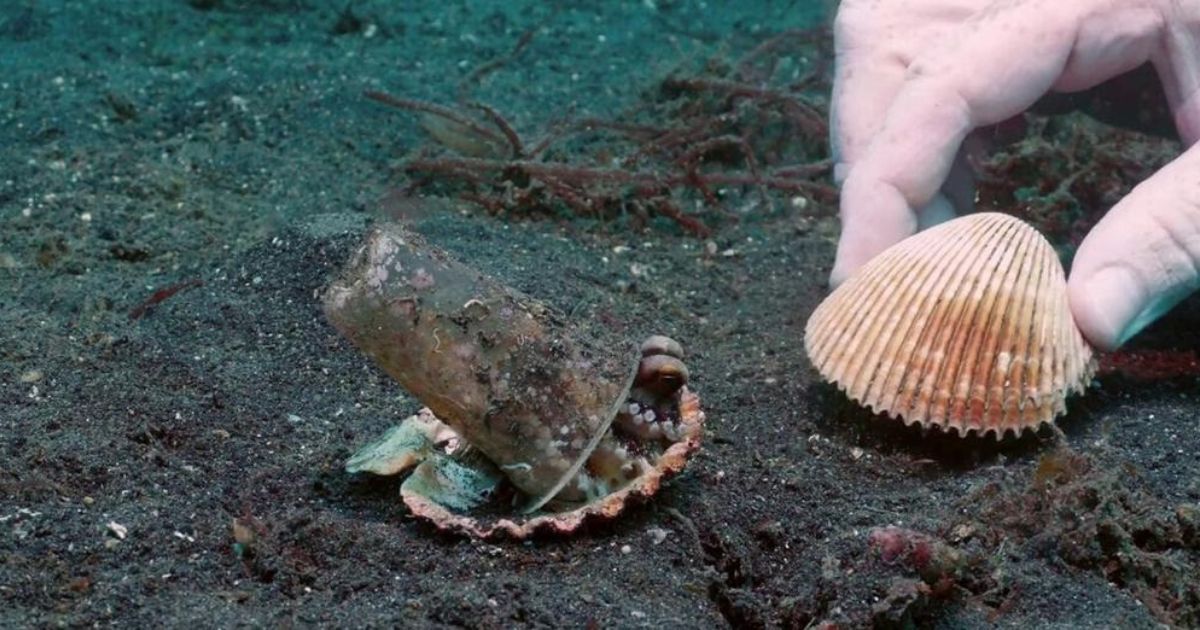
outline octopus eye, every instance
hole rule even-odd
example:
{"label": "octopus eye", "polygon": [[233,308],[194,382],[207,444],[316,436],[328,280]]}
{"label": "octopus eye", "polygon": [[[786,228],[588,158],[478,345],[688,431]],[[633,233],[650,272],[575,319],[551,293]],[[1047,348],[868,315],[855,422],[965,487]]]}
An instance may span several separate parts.
{"label": "octopus eye", "polygon": [[654,335],[645,340],[641,347],[641,353],[643,357],[648,357],[658,355],[664,355],[680,359],[684,358],[684,352],[680,343],[668,337],[660,335]]}
{"label": "octopus eye", "polygon": [[643,359],[639,367],[636,385],[655,392],[660,395],[668,395],[673,393],[685,384],[688,378],[688,371],[683,362],[676,358],[665,355],[654,355]]}

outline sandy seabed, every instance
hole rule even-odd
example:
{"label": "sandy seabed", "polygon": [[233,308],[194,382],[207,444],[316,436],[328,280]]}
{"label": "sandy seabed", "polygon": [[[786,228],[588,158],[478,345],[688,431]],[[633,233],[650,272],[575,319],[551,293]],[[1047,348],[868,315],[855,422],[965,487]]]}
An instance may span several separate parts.
{"label": "sandy seabed", "polygon": [[[397,499],[397,482],[351,479],[340,468],[352,450],[420,407],[323,321],[317,295],[379,215],[378,200],[400,183],[395,167],[429,140],[413,117],[363,99],[367,88],[447,103],[470,71],[508,54],[524,32],[537,28],[521,54],[478,81],[472,96],[504,110],[520,129],[537,129],[556,116],[615,116],[653,93],[664,77],[708,59],[735,58],[775,32],[820,24],[825,8],[798,2],[640,2],[544,3],[273,0],[53,1],[6,2],[0,9],[0,505],[0,625],[539,627],[902,627],[1145,627],[1200,624],[1200,427],[1196,370],[1154,375],[1108,370],[1062,422],[1065,446],[1047,432],[1003,442],[928,434],[859,411],[816,375],[803,353],[803,324],[824,293],[837,228],[831,203],[753,205],[754,195],[738,196],[737,222],[711,213],[713,233],[700,240],[663,221],[496,217],[458,200],[417,218],[414,227],[455,255],[574,316],[603,319],[635,339],[662,332],[682,341],[709,420],[704,450],[654,501],[574,538],[492,544],[445,536],[411,517]],[[1200,305],[1193,299],[1146,333],[1132,349],[1175,354],[1200,347]]]}

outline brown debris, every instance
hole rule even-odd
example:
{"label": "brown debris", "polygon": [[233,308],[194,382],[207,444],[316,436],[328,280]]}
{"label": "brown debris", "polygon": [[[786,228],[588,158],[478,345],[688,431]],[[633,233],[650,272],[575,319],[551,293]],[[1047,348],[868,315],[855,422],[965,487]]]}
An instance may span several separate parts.
{"label": "brown debris", "polygon": [[[712,233],[706,219],[684,210],[694,198],[708,208],[721,209],[723,188],[749,189],[758,195],[762,207],[773,208],[772,194],[800,195],[823,202],[833,202],[837,191],[825,180],[832,166],[826,155],[826,111],[802,92],[810,89],[824,91],[827,68],[817,64],[804,79],[781,88],[769,85],[779,55],[798,46],[826,45],[824,31],[786,31],[753,50],[723,76],[669,77],[662,82],[656,98],[639,108],[650,122],[588,118],[551,124],[535,141],[526,140],[500,110],[485,104],[467,102],[464,89],[457,107],[369,91],[370,100],[421,115],[421,124],[436,143],[405,162],[409,194],[437,192],[473,202],[493,214],[524,216],[564,208],[579,216],[607,219],[627,213],[644,221],[656,216],[670,219],[686,233],[702,238]],[[599,137],[601,149],[590,159],[578,160],[578,148],[567,144],[584,136]],[[532,35],[531,29],[501,63],[517,58]]]}
{"label": "brown debris", "polygon": [[157,305],[178,293],[185,290],[196,287],[203,286],[203,281],[199,279],[185,280],[187,281],[178,282],[156,290],[152,295],[140,304],[129,311],[128,315],[131,320],[136,320],[141,318]]}

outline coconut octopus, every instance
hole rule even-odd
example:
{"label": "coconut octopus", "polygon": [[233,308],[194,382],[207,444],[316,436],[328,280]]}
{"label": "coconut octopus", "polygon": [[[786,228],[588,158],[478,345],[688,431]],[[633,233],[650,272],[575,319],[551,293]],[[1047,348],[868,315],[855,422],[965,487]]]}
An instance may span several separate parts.
{"label": "coconut octopus", "polygon": [[374,229],[341,276],[324,295],[324,310],[335,327],[426,406],[353,455],[346,464],[347,472],[392,475],[412,471],[401,485],[401,497],[413,513],[444,529],[482,538],[525,537],[539,531],[569,533],[588,521],[612,519],[630,503],[653,496],[665,479],[681,470],[700,444],[704,418],[697,395],[687,387],[688,373],[681,344],[665,336],[652,336],[637,347],[607,337],[603,329],[568,321],[543,304],[455,260],[397,224],[384,224]]}

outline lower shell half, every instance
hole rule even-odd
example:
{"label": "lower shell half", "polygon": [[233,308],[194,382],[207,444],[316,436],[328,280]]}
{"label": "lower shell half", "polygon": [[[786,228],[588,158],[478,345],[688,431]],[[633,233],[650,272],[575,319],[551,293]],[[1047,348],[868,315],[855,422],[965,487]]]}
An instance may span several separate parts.
{"label": "lower shell half", "polygon": [[586,498],[555,499],[536,512],[525,514],[519,509],[527,499],[492,463],[478,456],[426,407],[374,442],[360,450],[346,464],[349,471],[382,474],[398,474],[412,470],[400,487],[401,498],[411,512],[443,531],[483,539],[522,539],[535,535],[567,535],[587,525],[598,525],[613,520],[627,508],[645,501],[658,492],[665,481],[681,471],[702,442],[704,416],[698,396],[684,386],[671,403],[674,411],[660,408],[660,414],[678,414],[672,420],[673,432],[654,441],[627,431],[629,416],[619,417],[578,475],[577,484],[594,490]]}

